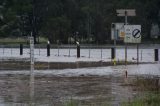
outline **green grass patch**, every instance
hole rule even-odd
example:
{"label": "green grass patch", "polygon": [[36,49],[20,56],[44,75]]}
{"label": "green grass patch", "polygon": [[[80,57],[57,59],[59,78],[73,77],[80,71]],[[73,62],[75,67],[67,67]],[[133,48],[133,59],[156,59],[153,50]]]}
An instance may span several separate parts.
{"label": "green grass patch", "polygon": [[0,44],[14,44],[23,43],[27,43],[27,40],[23,38],[0,38]]}
{"label": "green grass patch", "polygon": [[[0,38],[0,44],[20,44],[20,43],[24,44],[28,44],[29,43],[29,39],[27,37],[23,38],[19,38],[21,37],[17,38]],[[43,37],[40,37],[39,39],[39,43],[45,43],[46,44],[47,43],[47,39]]]}
{"label": "green grass patch", "polygon": [[143,97],[140,98],[140,97],[133,100],[134,101],[128,102],[124,102],[123,101],[122,106],[160,106],[160,92],[155,92],[157,93],[153,92],[149,92],[151,93],[148,93]]}

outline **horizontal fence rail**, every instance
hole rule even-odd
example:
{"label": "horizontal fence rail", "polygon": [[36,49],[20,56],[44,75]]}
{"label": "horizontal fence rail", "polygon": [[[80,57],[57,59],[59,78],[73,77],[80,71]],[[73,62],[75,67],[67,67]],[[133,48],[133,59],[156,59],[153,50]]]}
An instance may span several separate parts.
{"label": "horizontal fence rail", "polygon": [[[51,54],[47,55],[47,45],[46,48],[41,48],[40,46],[36,45],[35,48],[34,57],[37,58],[41,58],[49,56],[48,57],[48,58],[61,57],[77,57],[77,49],[75,48],[62,48],[57,46],[56,48],[52,48],[52,45],[50,49],[50,53]],[[97,48],[89,46],[88,48],[81,48],[80,51],[80,58],[88,58],[92,60],[93,59],[106,60],[111,61],[111,48],[105,48],[102,46],[101,48],[100,46]],[[20,47],[17,46],[15,47],[7,45],[0,45],[0,58],[11,57],[28,57],[29,59],[30,54],[30,50],[29,46],[23,45],[23,53],[24,54],[20,55]],[[155,58],[155,56],[154,49],[147,49],[139,48],[139,61],[153,62]],[[127,50],[127,52],[128,60],[133,61],[137,60],[137,51],[136,47],[133,47]],[[115,57],[116,61],[124,61],[125,57],[125,49],[123,48],[117,48]]]}

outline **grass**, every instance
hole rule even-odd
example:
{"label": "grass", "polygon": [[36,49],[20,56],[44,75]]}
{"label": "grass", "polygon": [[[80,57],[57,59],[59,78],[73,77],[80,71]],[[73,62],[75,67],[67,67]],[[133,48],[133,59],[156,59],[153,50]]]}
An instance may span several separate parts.
{"label": "grass", "polygon": [[132,82],[134,86],[135,84],[135,88],[133,89],[140,91],[154,91],[152,92],[158,91],[156,92],[160,91],[159,87],[160,89],[159,81],[160,79],[158,78],[143,78],[137,77],[136,80],[135,80]]}
{"label": "grass", "polygon": [[67,101],[64,105],[65,106],[80,106],[77,104],[79,103],[73,100],[69,100],[71,101]]}
{"label": "grass", "polygon": [[26,40],[22,38],[0,38],[0,43],[3,44],[11,44],[22,43],[26,43]]}
{"label": "grass", "polygon": [[[21,44],[19,43],[25,44],[29,43],[29,41],[27,37],[25,38],[0,38],[0,44]],[[47,39],[42,37],[40,37],[39,40],[40,43],[47,43]]]}
{"label": "grass", "polygon": [[136,86],[132,89],[142,92],[142,94],[145,94],[142,96],[138,96],[140,97],[136,98],[129,102],[124,102],[123,101],[122,106],[160,106],[160,91],[159,87],[160,89],[159,81],[160,79],[158,78],[144,78],[140,77],[142,78],[137,77],[136,80],[135,79],[132,83]]}
{"label": "grass", "polygon": [[91,103],[83,102],[85,101],[81,102],[76,100],[71,99],[71,100],[65,102],[63,106],[111,106],[110,103],[111,102],[103,102]]}
{"label": "grass", "polygon": [[160,106],[160,92],[156,93],[152,93],[154,92],[147,94],[143,97],[141,98],[137,98],[135,99],[131,102],[124,102],[123,101],[122,106]]}

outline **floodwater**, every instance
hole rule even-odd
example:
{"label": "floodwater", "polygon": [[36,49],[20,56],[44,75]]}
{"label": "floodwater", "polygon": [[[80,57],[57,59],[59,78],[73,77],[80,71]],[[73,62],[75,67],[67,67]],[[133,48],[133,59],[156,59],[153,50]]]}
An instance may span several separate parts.
{"label": "floodwater", "polygon": [[[11,70],[0,71],[0,106],[29,106],[27,105],[34,106],[65,106],[72,102],[78,105],[75,106],[105,106],[110,105],[114,106],[121,105],[122,102],[126,101],[130,101],[134,98],[144,93],[139,91],[135,90],[134,85],[130,83],[138,77],[140,77],[135,75],[131,75],[130,69],[127,69],[129,75],[126,79],[125,70],[120,70],[119,71],[120,67],[105,67],[97,68],[74,69],[60,70],[33,70],[34,73],[30,73],[30,70],[13,71]],[[133,65],[128,68],[133,68],[138,67]],[[158,71],[160,71],[158,66]],[[81,71],[81,73],[77,72]]]}

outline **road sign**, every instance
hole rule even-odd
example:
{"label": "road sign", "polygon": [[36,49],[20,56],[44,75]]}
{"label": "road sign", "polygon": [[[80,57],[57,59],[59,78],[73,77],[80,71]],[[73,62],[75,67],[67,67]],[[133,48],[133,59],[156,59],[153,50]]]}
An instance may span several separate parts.
{"label": "road sign", "polygon": [[124,39],[125,35],[124,27],[120,29],[119,30],[119,37],[123,39]]}
{"label": "road sign", "polygon": [[112,23],[111,28],[111,39],[114,40],[123,40],[124,36],[124,23]]}
{"label": "road sign", "polygon": [[130,16],[136,16],[136,14],[135,9],[117,9],[116,12],[117,12],[117,16],[127,16],[125,15]]}
{"label": "road sign", "polygon": [[126,43],[141,43],[141,25],[125,25],[124,28],[125,32],[125,36],[124,41]]}

